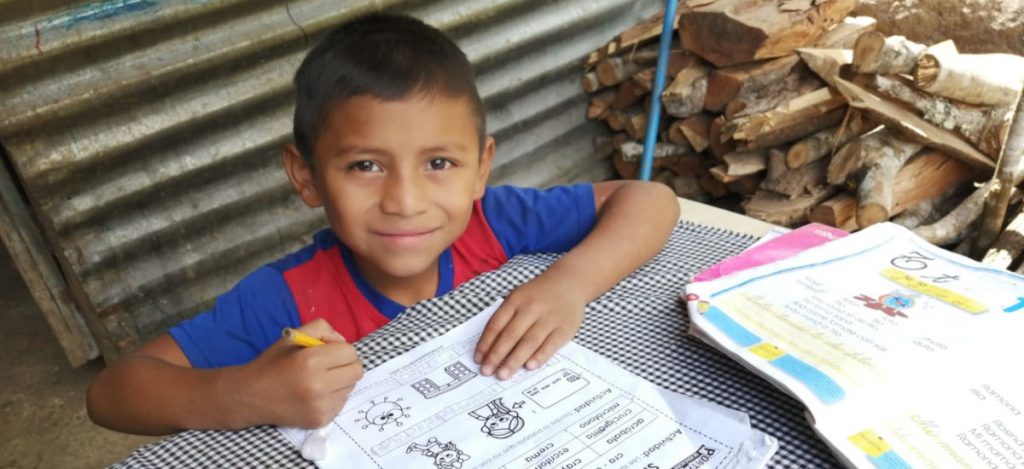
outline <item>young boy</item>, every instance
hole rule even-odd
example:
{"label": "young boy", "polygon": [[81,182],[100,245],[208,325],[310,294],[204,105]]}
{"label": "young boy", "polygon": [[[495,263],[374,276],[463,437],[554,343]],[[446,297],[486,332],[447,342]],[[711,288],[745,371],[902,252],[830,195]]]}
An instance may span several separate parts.
{"label": "young boy", "polygon": [[[469,61],[453,42],[437,30],[407,16],[375,15],[348,23],[330,33],[307,55],[296,75],[295,143],[283,150],[283,167],[298,196],[310,207],[323,207],[330,228],[316,234],[312,245],[253,272],[217,300],[213,309],[178,325],[103,371],[90,387],[87,398],[90,417],[98,424],[127,433],[162,434],[184,429],[230,429],[266,424],[317,428],[331,421],[364,371],[351,343],[372,332],[414,303],[443,294],[480,273],[496,268],[519,253],[569,251],[543,274],[513,290],[485,328],[474,355],[482,374],[506,380],[522,368],[538,368],[578,332],[585,305],[653,256],[665,242],[678,217],[678,204],[665,185],[618,181],[539,190],[508,187],[485,188],[496,145],[486,133],[483,112]],[[304,349],[280,339],[284,327],[295,327],[329,344]]]}

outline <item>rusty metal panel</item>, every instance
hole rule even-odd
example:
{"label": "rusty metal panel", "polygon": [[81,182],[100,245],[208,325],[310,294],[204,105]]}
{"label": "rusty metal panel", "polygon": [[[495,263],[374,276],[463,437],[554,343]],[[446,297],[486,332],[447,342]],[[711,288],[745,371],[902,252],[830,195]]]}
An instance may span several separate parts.
{"label": "rusty metal panel", "polygon": [[212,304],[214,298],[251,270],[307,243],[309,233],[325,225],[322,215],[294,198],[278,163],[280,147],[291,138],[292,76],[303,55],[324,32],[347,19],[374,10],[410,13],[450,33],[475,64],[490,131],[499,142],[492,182],[543,186],[562,182],[603,179],[612,173],[608,161],[594,158],[590,139],[603,129],[585,118],[586,98],[579,86],[581,58],[620,31],[658,10],[657,1],[597,0],[297,1],[231,0],[102,0],[89,2],[0,0],[0,138],[53,250],[104,357],[112,358]]}

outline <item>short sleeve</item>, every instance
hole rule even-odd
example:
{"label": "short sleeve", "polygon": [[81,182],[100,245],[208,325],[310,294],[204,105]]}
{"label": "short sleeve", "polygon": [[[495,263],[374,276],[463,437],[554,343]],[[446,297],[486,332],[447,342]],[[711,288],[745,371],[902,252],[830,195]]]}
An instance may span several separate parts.
{"label": "short sleeve", "polygon": [[545,190],[507,186],[489,187],[481,201],[484,216],[509,259],[518,254],[544,252],[566,252],[580,242],[592,229],[596,221],[596,213],[593,187],[590,183],[565,186],[557,186]]}
{"label": "short sleeve", "polygon": [[194,368],[213,368],[244,364],[252,360],[277,340],[285,327],[297,327],[299,323],[297,308],[282,274],[273,268],[265,266],[248,275],[233,288],[218,298],[213,308],[171,328],[170,334],[178,344]]}

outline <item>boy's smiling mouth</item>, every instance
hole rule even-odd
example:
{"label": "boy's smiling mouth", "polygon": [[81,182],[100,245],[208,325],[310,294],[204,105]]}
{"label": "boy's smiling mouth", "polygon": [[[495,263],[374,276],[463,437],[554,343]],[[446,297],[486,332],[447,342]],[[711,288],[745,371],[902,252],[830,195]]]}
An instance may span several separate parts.
{"label": "boy's smiling mouth", "polygon": [[416,229],[401,229],[375,230],[371,232],[382,239],[388,244],[398,247],[412,247],[420,244],[426,241],[431,235],[440,231],[439,226],[438,228]]}

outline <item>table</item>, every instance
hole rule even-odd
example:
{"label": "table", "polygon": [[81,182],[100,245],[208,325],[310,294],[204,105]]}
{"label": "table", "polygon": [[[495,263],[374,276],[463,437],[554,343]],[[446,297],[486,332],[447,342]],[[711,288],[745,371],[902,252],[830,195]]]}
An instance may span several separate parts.
{"label": "table", "polygon": [[[662,387],[750,414],[752,426],[779,439],[780,449],[770,462],[771,467],[814,468],[839,467],[838,463],[807,423],[803,405],[719,352],[687,334],[689,320],[679,296],[689,278],[707,266],[741,251],[772,226],[742,216],[688,201],[681,201],[682,219],[664,249],[655,258],[586,307],[585,320],[575,341]],[[444,296],[421,302],[384,327],[354,345],[369,370],[465,321],[516,286],[538,275],[559,256],[544,254],[515,257],[500,269],[476,277]],[[237,431],[186,431],[141,448],[113,468],[208,467],[315,467],[271,426],[260,426]],[[698,224],[689,220],[711,221],[746,233]]]}

